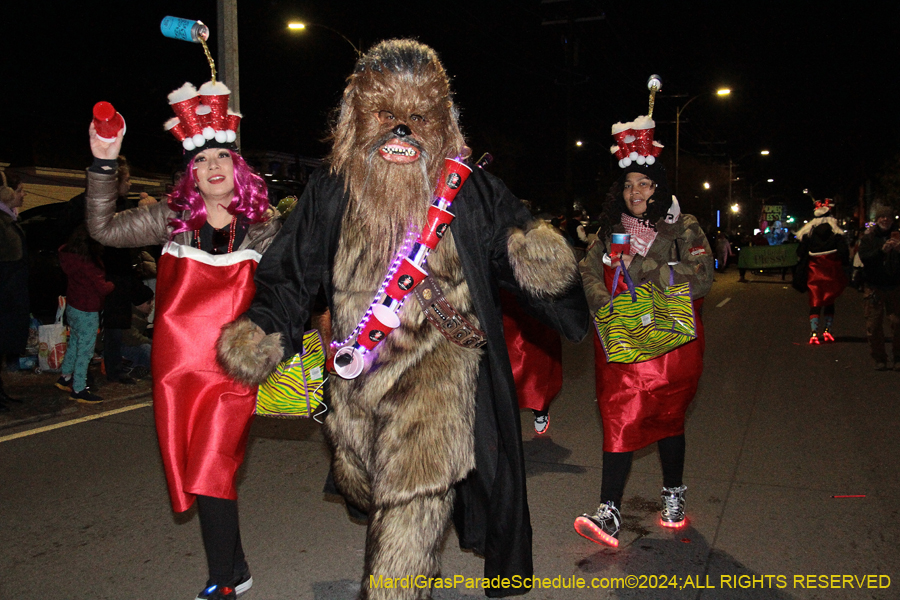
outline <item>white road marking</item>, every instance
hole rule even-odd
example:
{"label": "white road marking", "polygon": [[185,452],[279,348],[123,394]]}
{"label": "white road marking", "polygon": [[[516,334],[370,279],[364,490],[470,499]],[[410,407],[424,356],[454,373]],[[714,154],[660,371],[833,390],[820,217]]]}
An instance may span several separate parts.
{"label": "white road marking", "polygon": [[719,308],[723,306],[728,303],[731,299],[732,298],[728,297],[715,306],[718,308]]}
{"label": "white road marking", "polygon": [[108,411],[94,415],[92,415],[56,424],[38,428],[18,433],[0,437],[0,443],[6,442],[24,437],[57,429],[113,415],[148,406],[152,406],[152,402],[147,402],[141,403]]}

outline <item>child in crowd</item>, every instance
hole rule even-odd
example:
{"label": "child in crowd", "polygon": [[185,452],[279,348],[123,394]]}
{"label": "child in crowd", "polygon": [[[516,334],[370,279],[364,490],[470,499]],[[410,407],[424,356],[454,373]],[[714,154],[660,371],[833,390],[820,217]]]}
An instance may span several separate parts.
{"label": "child in crowd", "polygon": [[87,385],[87,372],[94,351],[99,323],[99,312],[102,308],[104,299],[114,289],[115,285],[105,279],[104,268],[101,258],[102,246],[90,238],[86,226],[82,223],[72,232],[67,243],[59,249],[59,263],[67,278],[67,306],[66,314],[70,329],[68,345],[61,369],[62,374],[55,384],[58,388],[71,392],[71,397],[79,402],[93,404],[102,402],[102,398],[92,393]]}

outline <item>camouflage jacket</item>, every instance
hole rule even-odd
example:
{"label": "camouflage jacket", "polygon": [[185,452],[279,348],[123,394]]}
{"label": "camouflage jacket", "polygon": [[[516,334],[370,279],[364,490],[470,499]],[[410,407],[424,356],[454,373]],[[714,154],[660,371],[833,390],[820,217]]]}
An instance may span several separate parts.
{"label": "camouflage jacket", "polygon": [[[636,286],[652,280],[663,289],[669,286],[670,273],[668,263],[678,261],[674,266],[674,283],[690,282],[692,299],[704,297],[711,288],[714,276],[713,255],[707,238],[694,216],[683,214],[673,223],[666,223],[662,218],[656,225],[658,233],[646,256],[635,255],[628,270]],[[611,238],[595,240],[588,249],[585,258],[579,263],[587,301],[592,314],[607,303],[611,296],[604,279],[604,257],[611,245]],[[618,223],[612,232],[625,233],[624,227]]]}

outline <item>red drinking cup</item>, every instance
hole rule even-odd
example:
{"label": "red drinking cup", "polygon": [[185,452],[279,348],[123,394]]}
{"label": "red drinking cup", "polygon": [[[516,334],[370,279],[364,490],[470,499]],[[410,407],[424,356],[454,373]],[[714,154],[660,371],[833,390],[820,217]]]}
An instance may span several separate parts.
{"label": "red drinking cup", "polygon": [[448,203],[452,203],[459,189],[465,182],[472,170],[469,166],[455,159],[446,158],[440,180],[435,193],[436,197],[445,199]]}
{"label": "red drinking cup", "polygon": [[376,305],[373,309],[365,326],[356,340],[359,345],[371,350],[378,344],[394,329],[400,325],[400,319],[393,311],[383,305]]}
{"label": "red drinking cup", "polygon": [[408,258],[404,258],[389,283],[386,289],[386,294],[391,298],[395,300],[400,301],[420,282],[427,276],[426,272],[416,265]]}
{"label": "red drinking cup", "polygon": [[114,141],[119,131],[125,128],[124,120],[122,117],[109,102],[102,101],[95,104],[93,108],[93,121],[98,137],[104,141],[109,142]]}
{"label": "red drinking cup", "polygon": [[430,205],[427,215],[427,222],[420,235],[420,242],[430,249],[433,250],[445,234],[455,216],[447,210],[442,209],[435,205]]}

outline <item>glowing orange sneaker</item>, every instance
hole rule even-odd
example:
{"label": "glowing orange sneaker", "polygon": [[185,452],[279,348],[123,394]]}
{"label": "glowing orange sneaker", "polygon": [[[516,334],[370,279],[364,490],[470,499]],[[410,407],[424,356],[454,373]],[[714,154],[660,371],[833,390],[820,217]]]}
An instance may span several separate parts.
{"label": "glowing orange sneaker", "polygon": [[822,341],[825,343],[834,343],[835,341],[834,337],[830,334],[830,333],[827,329],[823,332],[822,337]]}
{"label": "glowing orange sneaker", "polygon": [[809,344],[812,345],[820,345],[820,341],[818,336],[817,333],[812,333],[809,339]]}
{"label": "glowing orange sneaker", "polygon": [[574,525],[576,531],[582,536],[596,543],[617,547],[619,543],[618,536],[621,520],[619,512],[612,501],[599,506],[593,515],[584,514],[576,519]]}

